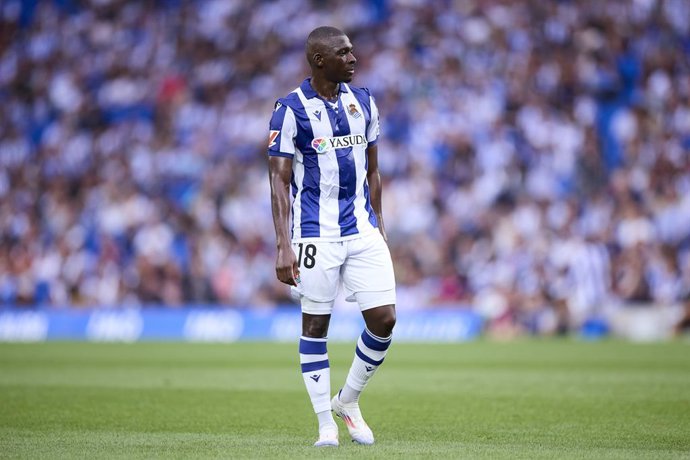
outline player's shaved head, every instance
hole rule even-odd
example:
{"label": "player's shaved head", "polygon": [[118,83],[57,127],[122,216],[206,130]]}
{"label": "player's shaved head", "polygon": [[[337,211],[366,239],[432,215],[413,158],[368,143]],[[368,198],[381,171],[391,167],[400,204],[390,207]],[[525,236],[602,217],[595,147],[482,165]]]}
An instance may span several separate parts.
{"label": "player's shaved head", "polygon": [[313,30],[308,36],[305,49],[307,60],[310,65],[313,65],[314,55],[318,53],[322,53],[325,47],[327,47],[333,37],[341,37],[346,35],[343,31],[335,27],[329,26],[322,26]]}

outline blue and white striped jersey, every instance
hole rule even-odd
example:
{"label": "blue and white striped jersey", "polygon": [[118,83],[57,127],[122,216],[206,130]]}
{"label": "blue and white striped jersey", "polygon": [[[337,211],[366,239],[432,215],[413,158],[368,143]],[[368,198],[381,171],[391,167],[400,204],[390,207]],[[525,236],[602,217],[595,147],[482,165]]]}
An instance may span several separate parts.
{"label": "blue and white striped jersey", "polygon": [[292,241],[315,239],[330,241],[340,241],[365,235],[377,230],[378,224],[370,202],[368,183],[366,179],[367,165],[366,148],[376,143],[379,135],[379,121],[378,110],[368,89],[351,87],[341,82],[337,106],[322,99],[310,85],[309,78],[286,97],[278,100],[271,118],[268,155],[293,158],[292,191]]}

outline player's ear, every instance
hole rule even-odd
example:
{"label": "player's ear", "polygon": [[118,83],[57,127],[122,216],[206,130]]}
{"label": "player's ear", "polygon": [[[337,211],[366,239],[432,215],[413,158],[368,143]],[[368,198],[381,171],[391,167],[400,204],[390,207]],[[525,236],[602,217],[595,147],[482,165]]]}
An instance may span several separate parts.
{"label": "player's ear", "polygon": [[323,63],[323,56],[320,54],[322,53],[314,53],[312,57],[312,61],[316,67],[322,67]]}

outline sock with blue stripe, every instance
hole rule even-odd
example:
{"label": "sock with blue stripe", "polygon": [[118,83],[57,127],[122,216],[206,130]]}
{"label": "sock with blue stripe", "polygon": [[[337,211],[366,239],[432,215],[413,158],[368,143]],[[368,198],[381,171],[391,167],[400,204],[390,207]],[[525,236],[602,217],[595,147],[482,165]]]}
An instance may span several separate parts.
{"label": "sock with blue stripe", "polygon": [[346,383],[340,393],[339,398],[343,403],[356,402],[369,381],[379,367],[383,362],[390,344],[392,336],[385,338],[378,337],[365,328],[358,340],[354,359],[346,379]]}
{"label": "sock with blue stripe", "polygon": [[327,338],[314,338],[301,336],[299,344],[300,361],[302,373],[306,388],[315,412],[318,418],[320,428],[327,424],[336,425],[331,413],[330,396],[330,370],[327,351]]}

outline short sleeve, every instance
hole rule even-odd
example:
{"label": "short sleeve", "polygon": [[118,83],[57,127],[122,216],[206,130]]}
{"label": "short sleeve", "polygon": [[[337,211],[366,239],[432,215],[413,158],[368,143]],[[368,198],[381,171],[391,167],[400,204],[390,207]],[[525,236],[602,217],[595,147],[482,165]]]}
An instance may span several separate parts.
{"label": "short sleeve", "polygon": [[369,125],[367,129],[367,136],[368,146],[376,145],[380,133],[379,118],[379,112],[373,96],[369,96],[370,100],[371,116],[371,120]]}
{"label": "short sleeve", "polygon": [[296,135],[296,121],[291,108],[278,101],[273,112],[269,125],[268,155],[273,156],[282,156],[292,158],[295,153],[294,139]]}

